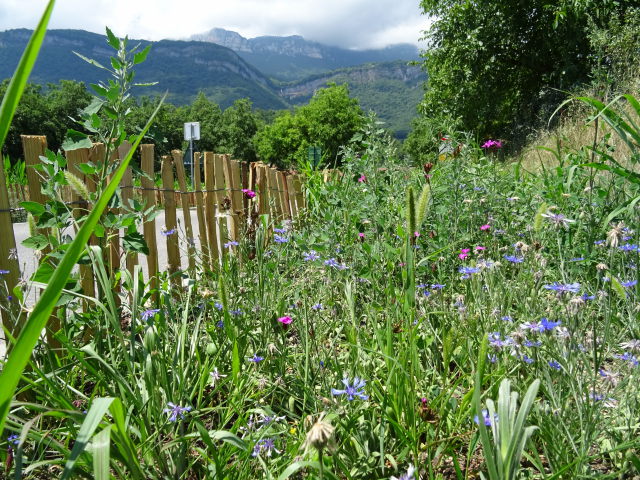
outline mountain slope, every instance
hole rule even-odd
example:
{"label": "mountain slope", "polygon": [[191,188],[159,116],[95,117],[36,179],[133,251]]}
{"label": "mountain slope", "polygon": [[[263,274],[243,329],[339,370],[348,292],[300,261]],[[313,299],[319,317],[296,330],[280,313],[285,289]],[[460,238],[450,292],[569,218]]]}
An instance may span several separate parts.
{"label": "mountain slope", "polygon": [[[158,85],[150,88],[138,89],[139,94],[158,94],[168,90],[170,102],[178,104],[189,103],[201,90],[224,108],[232,104],[235,99],[249,97],[257,108],[272,109],[288,108],[286,102],[276,94],[272,81],[230,49],[214,44],[200,42],[163,40],[154,43],[147,61],[137,66],[136,81],[143,82],[158,81]],[[64,78],[91,83],[106,79],[103,71],[88,64],[72,53],[76,51],[101,63],[108,64],[113,51],[108,47],[105,36],[78,30],[49,30],[30,80],[34,83],[55,83]],[[31,31],[23,29],[0,32],[0,79],[10,77],[29,38]],[[140,43],[143,47],[150,42],[132,40],[130,44]]]}
{"label": "mountain slope", "polygon": [[408,44],[393,45],[383,49],[367,50],[351,50],[330,46],[307,40],[300,36],[279,37],[275,36],[264,36],[247,39],[235,32],[216,28],[208,32],[191,36],[191,40],[215,43],[232,49],[241,57],[264,73],[282,81],[291,81],[300,80],[310,75],[367,63],[386,62],[398,60],[418,60],[419,54],[416,46]]}
{"label": "mountain slope", "polygon": [[293,104],[305,103],[317,89],[325,86],[330,83],[335,83],[339,84],[348,83],[351,96],[358,98],[364,110],[372,110],[376,112],[379,118],[385,122],[385,127],[392,131],[400,138],[405,138],[410,129],[410,123],[416,113],[416,108],[423,96],[424,91],[422,86],[426,80],[426,74],[417,66],[409,65],[404,61],[391,62],[374,64],[368,64],[315,75],[299,81],[284,84],[280,85],[280,94]]}

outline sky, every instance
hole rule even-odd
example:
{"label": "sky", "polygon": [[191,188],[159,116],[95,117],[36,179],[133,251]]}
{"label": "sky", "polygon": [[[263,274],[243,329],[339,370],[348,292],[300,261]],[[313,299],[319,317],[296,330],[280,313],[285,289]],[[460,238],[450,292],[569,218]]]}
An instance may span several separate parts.
{"label": "sky", "polygon": [[[428,25],[427,17],[421,15],[418,0],[179,0],[57,0],[49,28],[82,29],[103,34],[106,25],[117,35],[146,40],[184,39],[195,33],[202,33],[216,27],[235,31],[248,38],[263,35],[281,36],[299,34],[307,39],[345,48],[378,48],[397,43],[417,43]],[[0,31],[13,28],[34,28],[46,4],[47,0],[0,0]]]}

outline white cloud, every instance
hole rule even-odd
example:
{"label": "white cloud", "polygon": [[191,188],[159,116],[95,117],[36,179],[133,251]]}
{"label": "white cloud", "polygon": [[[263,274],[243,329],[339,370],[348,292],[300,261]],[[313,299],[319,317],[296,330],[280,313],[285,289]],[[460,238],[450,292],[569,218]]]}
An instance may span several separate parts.
{"label": "white cloud", "polygon": [[[284,35],[299,34],[308,39],[349,48],[375,48],[394,43],[417,43],[427,25],[426,17],[420,15],[419,0],[265,0],[95,0],[58,0],[50,24],[51,28],[74,28],[103,33],[106,24],[118,35],[155,40],[166,38],[183,38],[218,27],[234,30],[247,37],[263,35]],[[1,0],[0,13],[0,30],[25,27],[34,28],[47,0]]]}

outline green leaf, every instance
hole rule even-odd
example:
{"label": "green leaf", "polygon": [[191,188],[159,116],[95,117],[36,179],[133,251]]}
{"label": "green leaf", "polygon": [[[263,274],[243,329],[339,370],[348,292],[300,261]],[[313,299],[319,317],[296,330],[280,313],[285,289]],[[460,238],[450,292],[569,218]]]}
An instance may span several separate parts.
{"label": "green leaf", "polygon": [[116,50],[119,50],[120,46],[120,42],[119,40],[108,27],[105,27],[106,29],[107,40],[110,46]]}
{"label": "green leaf", "polygon": [[123,246],[126,251],[131,252],[138,252],[147,255],[149,254],[149,250],[146,242],[142,234],[138,232],[132,232],[124,235],[123,240]]}
{"label": "green leaf", "polygon": [[134,55],[134,65],[136,65],[145,61],[148,54],[151,48],[151,44],[149,44],[149,45],[139,52]]}
{"label": "green leaf", "polygon": [[18,204],[28,212],[35,216],[40,216],[46,211],[43,205],[37,202],[29,201],[25,201]]}
{"label": "green leaf", "polygon": [[61,148],[66,152],[67,152],[84,148],[91,148],[93,144],[87,135],[81,132],[77,131],[73,129],[68,129],[66,136]]}
{"label": "green leaf", "polygon": [[248,447],[246,442],[232,433],[227,431],[219,430],[217,431],[210,431],[209,435],[212,440],[219,440],[232,445],[239,449],[243,450],[247,450]]}
{"label": "green leaf", "polygon": [[109,425],[93,437],[91,450],[92,450],[94,459],[93,464],[94,480],[110,480],[110,454],[111,432],[112,425]]}
{"label": "green leaf", "polygon": [[98,171],[95,165],[87,163],[81,163],[83,164],[78,164],[77,167],[80,171],[86,175],[92,175],[96,173]]}
{"label": "green leaf", "polygon": [[[47,27],[55,2],[55,0],[50,0],[45,10],[24,51],[17,67],[10,81],[0,107],[0,151],[4,144],[10,125],[27,82],[37,58],[41,46],[45,36]],[[2,430],[0,421],[0,434]]]}
{"label": "green leaf", "polygon": [[130,161],[160,108],[167,94],[165,93],[149,120],[130,150],[117,169],[83,225],[78,231],[74,240],[69,247],[52,276],[50,281],[35,305],[24,326],[0,373],[0,423],[0,437],[3,433],[5,423],[14,393],[25,367],[29,361],[33,349],[39,340],[41,333],[52,313],[72,270],[84,251],[85,246],[109,201],[117,189],[120,182]]}
{"label": "green leaf", "polygon": [[40,234],[36,234],[36,235],[29,237],[21,242],[23,246],[35,250],[41,250],[48,246],[49,244],[48,238],[44,235]]}
{"label": "green leaf", "polygon": [[83,55],[75,51],[73,51],[74,54],[86,62],[99,68],[102,69],[109,71],[109,69],[108,69],[98,62]]}
{"label": "green leaf", "polygon": [[114,399],[112,398],[96,398],[92,401],[92,405],[85,418],[75,439],[73,448],[65,465],[61,480],[66,480],[71,478],[75,464],[79,457],[85,450],[88,445],[89,441]]}

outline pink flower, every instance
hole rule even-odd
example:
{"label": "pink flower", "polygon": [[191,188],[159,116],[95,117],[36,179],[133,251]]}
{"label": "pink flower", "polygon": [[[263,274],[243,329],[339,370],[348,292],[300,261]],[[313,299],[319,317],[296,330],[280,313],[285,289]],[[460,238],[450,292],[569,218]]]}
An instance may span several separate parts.
{"label": "pink flower", "polygon": [[365,234],[363,232],[359,232],[358,235],[360,241],[363,242],[365,239]]}
{"label": "pink flower", "polygon": [[284,325],[288,325],[292,323],[293,321],[293,319],[289,316],[278,317],[277,321],[283,324]]}
{"label": "pink flower", "polygon": [[488,224],[484,224],[486,225],[482,225],[480,228],[481,231],[486,231],[490,229],[492,227]]}
{"label": "pink flower", "polygon": [[475,249],[477,251],[482,251],[486,250],[486,247],[482,246],[476,246]]}
{"label": "pink flower", "polygon": [[488,149],[498,149],[502,148],[502,143],[498,140],[487,140],[481,147],[481,148]]}
{"label": "pink flower", "polygon": [[366,176],[364,174],[360,174],[362,175],[358,178],[358,182],[363,183],[365,183],[367,180]]}
{"label": "pink flower", "polygon": [[414,237],[416,238],[420,237],[420,233],[416,231],[415,233],[414,231]]}
{"label": "pink flower", "polygon": [[242,191],[245,195],[246,197],[250,199],[255,197],[256,195],[257,194],[253,191],[249,189],[242,189]]}

